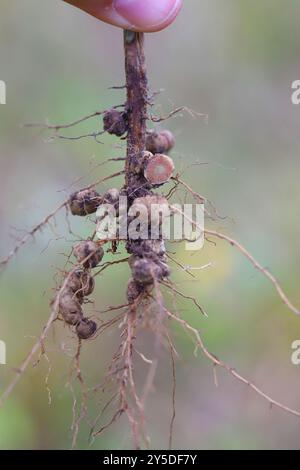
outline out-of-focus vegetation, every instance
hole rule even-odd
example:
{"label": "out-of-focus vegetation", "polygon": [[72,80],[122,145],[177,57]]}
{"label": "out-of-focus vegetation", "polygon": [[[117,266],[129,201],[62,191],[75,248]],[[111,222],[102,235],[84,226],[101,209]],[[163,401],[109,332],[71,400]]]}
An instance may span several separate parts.
{"label": "out-of-focus vegetation", "polygon": [[[179,170],[196,161],[208,164],[187,168],[184,179],[201,193],[210,198],[228,219],[219,222],[219,226],[244,243],[256,257],[282,281],[290,297],[299,305],[300,227],[297,210],[300,197],[299,121],[300,109],[290,103],[291,81],[299,79],[300,5],[298,0],[187,0],[175,25],[161,33],[147,36],[148,65],[152,89],[166,89],[157,99],[157,113],[182,104],[209,115],[208,122],[187,116],[174,118],[169,124],[178,139],[173,156]],[[19,127],[22,123],[49,121],[53,123],[67,122],[89,113],[124,101],[123,91],[108,90],[111,86],[124,84],[121,31],[103,24],[58,1],[2,0],[0,10],[0,78],[8,84],[7,106],[0,106],[0,186],[1,256],[7,254],[21,234],[36,223],[66,197],[73,182],[107,157],[123,155],[112,138],[106,136],[104,146],[91,140],[76,142],[61,141],[44,143],[44,133]],[[183,262],[197,267],[212,261],[214,267],[197,272],[196,282],[173,266],[173,276],[187,294],[195,296],[210,314],[208,319],[202,318],[191,303],[178,300],[178,308],[191,323],[200,328],[210,349],[252,379],[275,398],[300,410],[300,369],[290,363],[291,341],[300,338],[300,323],[282,304],[267,281],[230,248],[220,242],[216,247],[207,243],[204,250],[191,258],[177,245],[173,247]],[[251,448],[299,448],[299,420],[269,407],[248,389],[219,370],[219,387],[215,388],[212,368],[201,355],[195,358],[191,341],[175,326],[173,334],[180,357],[177,363],[177,398],[174,446],[178,448],[244,449]],[[63,214],[53,226],[22,251],[0,278],[0,338],[7,342],[8,364],[0,367],[0,389],[14,373],[10,370],[21,362],[47,318],[56,269],[63,265],[70,243]],[[49,406],[45,380],[49,366],[44,358],[38,367],[29,370],[0,413],[0,448],[70,448],[70,427],[72,419],[72,398],[66,386],[71,357],[75,347],[67,330],[60,327],[47,349],[52,368],[49,380],[53,400]],[[153,448],[166,447],[171,409],[171,377],[170,360],[166,351],[162,357],[147,410]],[[100,382],[118,341],[116,330],[85,346],[81,363],[89,384]],[[95,304],[99,311],[109,305],[123,302],[128,269],[122,265],[98,278]],[[126,448],[131,446],[127,421],[123,419],[93,444],[92,448]],[[96,169],[84,179],[84,183],[119,168],[120,162]],[[88,426],[84,424],[79,436],[79,448],[88,448]],[[75,233],[88,234],[87,224],[82,220],[73,222]],[[96,119],[92,123],[83,125],[81,131],[100,129],[101,122]],[[149,352],[152,338],[146,334],[138,343]],[[100,405],[98,400],[91,404],[90,415],[95,415]],[[63,343],[67,354],[60,351]]]}

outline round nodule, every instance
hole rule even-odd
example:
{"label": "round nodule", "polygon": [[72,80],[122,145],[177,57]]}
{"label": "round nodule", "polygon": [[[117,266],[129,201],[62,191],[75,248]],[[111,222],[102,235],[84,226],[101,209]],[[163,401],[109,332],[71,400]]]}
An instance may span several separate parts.
{"label": "round nodule", "polygon": [[137,197],[134,201],[127,214],[131,217],[136,217],[138,214],[142,230],[147,226],[152,227],[153,233],[160,233],[164,223],[170,215],[170,207],[167,199],[163,196],[156,194],[153,194],[138,198]]}
{"label": "round nodule", "polygon": [[96,212],[99,205],[101,201],[101,198],[97,191],[93,190],[83,190],[74,193],[70,196],[69,203],[69,207],[72,215],[79,216],[85,216]]}
{"label": "round nodule", "polygon": [[149,285],[153,284],[154,280],[156,277],[157,269],[157,265],[151,260],[145,258],[141,258],[133,261],[132,266],[131,264],[133,278],[136,282],[142,285]]}
{"label": "round nodule", "polygon": [[130,304],[135,302],[135,301],[139,296],[143,290],[141,284],[138,284],[135,279],[130,279],[127,286],[127,299]]}
{"label": "round nodule", "polygon": [[71,325],[75,325],[79,323],[83,317],[83,312],[79,301],[74,295],[73,291],[67,289],[60,295],[59,306],[59,310],[65,322]]}
{"label": "round nodule", "polygon": [[168,130],[164,130],[160,132],[152,131],[148,131],[146,138],[146,147],[147,151],[149,151],[154,154],[163,154],[167,153],[174,147],[175,143],[175,139],[172,133]]}
{"label": "round nodule", "polygon": [[104,202],[107,203],[114,204],[118,202],[120,194],[119,190],[116,188],[112,188],[105,192],[104,196],[103,197]]}
{"label": "round nodule", "polygon": [[72,273],[68,280],[67,286],[77,295],[85,297],[90,295],[93,291],[95,286],[95,282],[93,277],[87,272],[81,270],[77,270],[73,273]]}
{"label": "round nodule", "polygon": [[166,210],[169,208],[169,204],[167,199],[163,196],[158,194],[151,194],[146,196],[137,198],[134,201],[131,207],[133,208],[137,208],[141,206],[145,207],[145,208],[150,216],[151,212],[152,206],[158,206],[162,210],[160,211]]}
{"label": "round nodule", "polygon": [[144,175],[148,182],[154,186],[158,186],[165,183],[169,181],[173,173],[175,167],[173,161],[169,156],[162,154],[156,154],[150,159],[145,168]]}
{"label": "round nodule", "polygon": [[115,135],[119,137],[123,136],[126,133],[127,129],[127,121],[125,115],[125,114],[120,112],[115,109],[111,109],[104,114],[103,121],[103,125],[104,131],[108,132],[110,134]]}
{"label": "round nodule", "polygon": [[163,262],[162,261],[159,265],[159,276],[160,280],[166,278],[168,278],[170,276],[171,272],[170,268],[167,263]]}
{"label": "round nodule", "polygon": [[101,261],[104,255],[104,249],[96,243],[92,241],[83,241],[76,244],[73,250],[76,258],[80,264],[87,258],[89,258],[82,264],[86,268],[95,268]]}
{"label": "round nodule", "polygon": [[93,321],[86,318],[83,318],[80,322],[76,327],[76,332],[79,339],[88,339],[92,337],[95,333],[97,329],[97,324]]}

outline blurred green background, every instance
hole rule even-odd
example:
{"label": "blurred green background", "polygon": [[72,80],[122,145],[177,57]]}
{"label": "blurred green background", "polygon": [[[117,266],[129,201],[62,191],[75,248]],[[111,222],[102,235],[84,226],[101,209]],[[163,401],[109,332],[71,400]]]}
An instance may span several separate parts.
{"label": "blurred green background", "polygon": [[[297,211],[299,200],[300,142],[299,138],[300,108],[291,104],[291,82],[300,78],[299,52],[300,48],[300,2],[294,0],[185,0],[183,10],[176,23],[166,31],[147,36],[147,57],[152,90],[166,90],[157,99],[156,113],[167,112],[175,106],[185,105],[209,116],[208,120],[191,118],[188,114],[174,118],[167,124],[176,135],[177,143],[173,156],[179,170],[186,168],[183,178],[197,190],[208,197],[228,219],[219,221],[217,227],[238,239],[281,280],[289,296],[299,305],[300,224]],[[0,187],[1,259],[15,245],[15,238],[38,222],[74,189],[121,168],[122,162],[96,168],[106,157],[123,156],[124,150],[112,137],[104,137],[104,146],[91,140],[46,142],[47,134],[21,127],[23,123],[48,121],[52,123],[68,122],[91,112],[124,102],[124,91],[108,90],[111,86],[124,84],[121,30],[103,24],[60,1],[2,0],[0,8],[0,79],[7,83],[7,106],[0,106]],[[211,262],[213,267],[196,272],[196,282],[173,265],[173,279],[185,293],[196,296],[209,314],[209,319],[202,318],[191,302],[178,300],[178,308],[183,316],[200,329],[210,349],[260,386],[263,390],[292,407],[300,409],[300,368],[291,364],[291,342],[300,338],[300,322],[282,304],[270,284],[230,247],[219,241],[216,247],[206,242],[205,249],[191,257],[178,245],[170,247],[180,261],[198,267]],[[191,341],[179,328],[171,326],[178,352],[176,416],[174,438],[174,448],[221,449],[287,449],[300,447],[299,420],[277,409],[270,410],[265,402],[222,370],[218,371],[219,387],[215,388],[212,367],[200,353],[195,359]],[[52,225],[21,251],[0,278],[0,338],[7,343],[7,366],[0,366],[0,389],[13,377],[13,370],[26,355],[47,318],[57,273],[73,243],[63,213]],[[58,326],[47,342],[47,353],[52,366],[49,378],[52,400],[49,406],[46,382],[48,363],[44,358],[38,367],[29,369],[4,407],[0,409],[0,449],[38,449],[69,448],[71,444],[72,396],[66,384],[76,344],[68,329]],[[162,351],[155,383],[147,405],[148,428],[152,448],[166,448],[171,414],[171,371],[168,351]],[[89,385],[101,382],[119,339],[119,331],[115,329],[85,345],[82,360],[84,374]],[[98,277],[95,297],[94,314],[112,304],[122,304],[129,272],[125,264]],[[131,448],[127,419],[123,418],[93,444],[92,449]],[[72,228],[79,237],[90,233],[91,224],[72,219]],[[138,340],[139,349],[150,355],[153,337],[147,333]],[[88,423],[82,424],[77,447],[88,448]],[[102,122],[96,119],[69,133],[99,130]],[[95,416],[101,405],[99,397],[90,403],[89,418]],[[146,366],[138,357],[136,373],[138,380]],[[120,179],[103,187],[122,184]],[[207,164],[187,167],[196,161]],[[82,180],[74,186],[74,181],[83,176]]]}

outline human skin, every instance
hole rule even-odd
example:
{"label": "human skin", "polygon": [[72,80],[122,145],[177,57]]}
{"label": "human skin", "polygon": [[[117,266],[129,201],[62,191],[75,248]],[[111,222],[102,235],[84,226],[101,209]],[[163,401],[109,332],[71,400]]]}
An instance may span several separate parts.
{"label": "human skin", "polygon": [[141,32],[156,32],[164,29],[174,22],[183,4],[183,0],[63,0],[76,7],[105,22],[124,29]]}

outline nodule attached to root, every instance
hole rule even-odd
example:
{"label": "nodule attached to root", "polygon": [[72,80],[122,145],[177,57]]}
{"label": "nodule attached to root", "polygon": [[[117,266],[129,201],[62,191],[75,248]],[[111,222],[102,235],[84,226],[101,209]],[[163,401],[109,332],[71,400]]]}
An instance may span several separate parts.
{"label": "nodule attached to root", "polygon": [[96,243],[92,241],[83,241],[76,244],[73,250],[75,256],[80,264],[82,262],[88,257],[90,257],[84,262],[83,266],[88,269],[89,268],[95,268],[101,261],[104,255],[104,249]]}
{"label": "nodule attached to root", "polygon": [[152,285],[156,276],[156,267],[155,263],[150,260],[141,258],[142,259],[136,259],[132,264],[132,272],[133,278],[136,282],[141,284],[142,285]]}
{"label": "nodule attached to root", "polygon": [[116,204],[119,200],[120,192],[117,188],[113,188],[108,190],[107,190],[103,196],[103,202],[110,204]]}
{"label": "nodule attached to root", "polygon": [[163,184],[169,181],[173,173],[175,167],[172,159],[166,155],[162,154],[157,154],[150,158],[146,165],[144,171],[144,175],[148,182],[154,186],[158,186]]}
{"label": "nodule attached to root", "polygon": [[133,257],[129,262],[132,270],[132,275],[134,280],[139,284],[145,286],[153,284],[155,281],[159,281],[169,276],[170,272],[168,265],[164,263],[160,262],[156,262],[151,259],[145,258],[137,258]]}
{"label": "nodule attached to root", "polygon": [[[149,195],[135,199],[128,213],[129,217],[134,217],[138,214],[139,222],[143,231],[148,229],[156,240],[147,240],[147,242],[140,253],[137,254],[140,256],[147,255],[147,251],[151,245],[157,245],[158,238],[163,238],[164,234],[163,228],[164,224],[170,216],[171,213],[168,201],[165,197],[157,194],[149,194]],[[140,249],[143,244],[139,243],[138,245]]]}
{"label": "nodule attached to root", "polygon": [[130,279],[127,286],[127,299],[130,304],[134,303],[143,291],[143,289],[142,285],[136,282],[136,280],[132,279]]}
{"label": "nodule attached to root", "polygon": [[103,126],[104,130],[110,134],[115,135],[119,137],[123,136],[127,131],[128,126],[126,116],[126,114],[118,111],[115,109],[111,109],[104,114],[103,121]]}
{"label": "nodule attached to root", "polygon": [[159,279],[161,280],[169,277],[171,273],[170,267],[169,267],[167,263],[163,262],[160,262],[159,265]]}
{"label": "nodule attached to root", "polygon": [[71,325],[76,325],[82,320],[83,316],[82,308],[81,307],[80,302],[75,295],[73,291],[69,289],[65,289],[62,293],[60,297],[59,304],[59,310],[65,322]]}
{"label": "nodule attached to root", "polygon": [[149,194],[149,195],[142,197],[136,198],[133,203],[131,207],[132,208],[136,211],[138,211],[139,207],[144,208],[147,210],[149,216],[151,214],[151,210],[153,206],[159,206],[162,210],[165,209],[169,208],[169,204],[167,199],[165,197],[158,194]]}
{"label": "nodule attached to root", "polygon": [[81,270],[77,270],[69,277],[67,285],[77,296],[80,296],[85,297],[91,295],[93,291],[95,286],[95,282],[93,277],[87,272]]}
{"label": "nodule attached to root", "polygon": [[93,321],[86,318],[84,318],[77,324],[76,328],[76,332],[79,339],[88,339],[92,337],[95,333],[97,329],[97,324]]}
{"label": "nodule attached to root", "polygon": [[168,130],[164,130],[159,132],[153,131],[148,131],[146,139],[146,149],[154,154],[163,154],[167,153],[174,147],[175,143],[175,139],[172,133]]}
{"label": "nodule attached to root", "polygon": [[72,214],[76,216],[85,216],[96,212],[98,207],[101,202],[101,198],[97,191],[90,189],[84,190],[73,193],[70,197],[69,202],[69,207]]}

